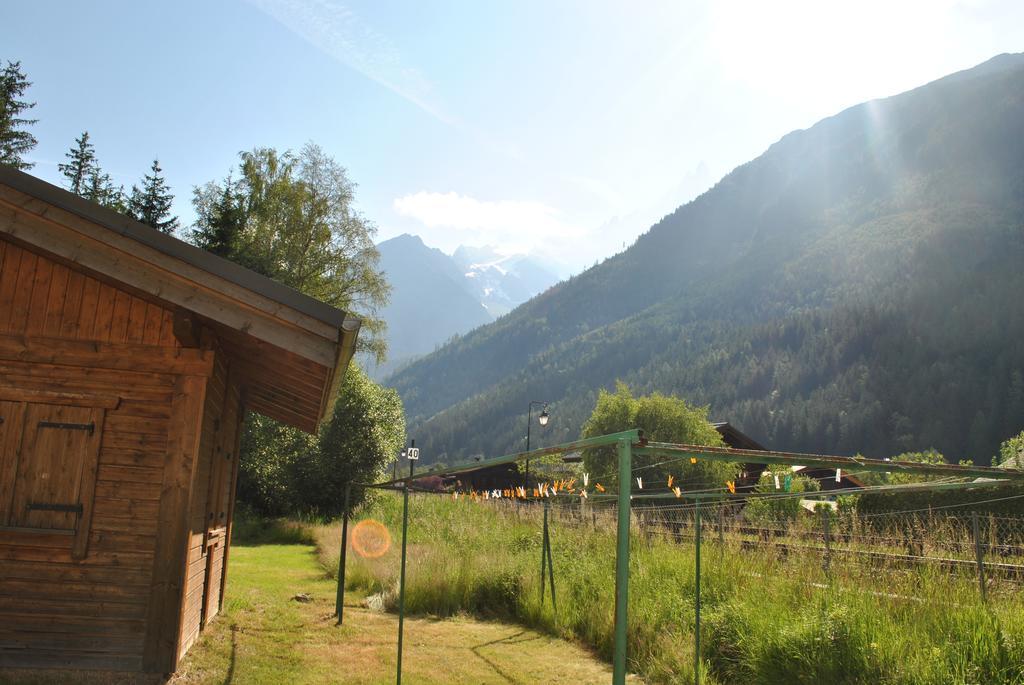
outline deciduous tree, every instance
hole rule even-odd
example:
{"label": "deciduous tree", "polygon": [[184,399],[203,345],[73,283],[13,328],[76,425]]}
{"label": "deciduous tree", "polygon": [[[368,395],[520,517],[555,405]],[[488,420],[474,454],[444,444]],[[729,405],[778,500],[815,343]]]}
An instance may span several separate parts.
{"label": "deciduous tree", "polygon": [[[648,439],[661,442],[684,443],[711,446],[723,446],[721,436],[708,420],[708,407],[692,407],[683,399],[658,393],[635,398],[625,383],[618,382],[614,393],[602,390],[591,415],[584,425],[581,437],[586,438],[639,428]],[[667,476],[671,474],[684,489],[724,488],[726,481],[737,477],[738,464],[700,460],[695,464],[689,459],[681,459],[667,463],[664,457],[645,457],[633,456],[633,468],[647,483],[667,484]],[[584,450],[584,467],[593,479],[600,479],[603,484],[618,484],[617,453],[613,446]]]}
{"label": "deciduous tree", "polygon": [[[263,148],[241,154],[237,180],[209,183],[194,190],[193,203],[198,217],[192,231],[193,243],[318,299],[362,317],[361,348],[383,356],[383,323],[374,314],[385,303],[389,287],[377,266],[378,254],[373,243],[374,225],[353,209],[354,187],[343,168],[312,143],[296,154]],[[341,510],[344,482],[375,480],[381,468],[397,454],[405,440],[404,414],[398,394],[373,383],[353,363],[347,374],[338,398],[335,413],[318,436],[309,436],[265,417],[249,416],[243,437],[238,496],[261,513],[271,515],[290,514],[337,515]]]}
{"label": "deciduous tree", "polygon": [[297,154],[262,147],[240,155],[239,180],[208,184],[194,192],[193,201],[198,219],[193,232],[194,243],[213,248],[236,262],[327,303],[358,314],[363,321],[360,347],[382,359],[386,350],[382,335],[385,325],[375,314],[387,300],[389,288],[377,264],[379,256],[372,240],[377,228],[353,208],[355,184],[347,178],[346,170],[314,144],[308,144]]}
{"label": "deciduous tree", "polygon": [[[373,383],[354,362],[349,368],[341,388],[332,418],[325,425],[318,436],[312,436],[257,415],[249,415],[243,439],[238,491],[240,499],[264,515],[291,515],[336,516],[342,512],[344,485],[349,482],[372,482],[379,479],[388,463],[395,457],[405,442],[405,422],[401,401],[396,392]],[[365,493],[359,488],[353,490],[352,506],[358,505]]]}

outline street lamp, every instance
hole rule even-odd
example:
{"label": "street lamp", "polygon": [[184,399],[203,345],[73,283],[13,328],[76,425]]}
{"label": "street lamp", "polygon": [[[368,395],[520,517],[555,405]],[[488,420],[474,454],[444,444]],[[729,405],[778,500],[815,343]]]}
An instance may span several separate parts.
{"label": "street lamp", "polygon": [[[538,416],[538,423],[542,427],[546,426],[549,420],[548,403],[544,401],[530,401],[528,409],[528,426],[526,447],[526,451],[530,452],[530,443],[532,420],[532,410],[535,405],[541,406],[542,410]],[[525,472],[523,484],[524,489],[528,487],[529,465],[529,458],[527,458],[525,464]]]}

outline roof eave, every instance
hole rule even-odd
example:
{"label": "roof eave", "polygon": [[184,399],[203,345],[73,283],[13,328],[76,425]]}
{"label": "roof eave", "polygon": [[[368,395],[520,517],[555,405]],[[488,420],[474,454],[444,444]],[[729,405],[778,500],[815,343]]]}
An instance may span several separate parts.
{"label": "roof eave", "polygon": [[351,316],[346,318],[339,330],[339,342],[336,361],[326,384],[317,425],[318,430],[322,423],[331,419],[338,396],[339,389],[356,350],[356,343],[362,320]]}

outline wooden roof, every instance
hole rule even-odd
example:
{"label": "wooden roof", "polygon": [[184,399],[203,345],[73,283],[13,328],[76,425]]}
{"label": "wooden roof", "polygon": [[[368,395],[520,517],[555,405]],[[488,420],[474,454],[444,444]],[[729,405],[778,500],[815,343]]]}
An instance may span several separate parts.
{"label": "wooden roof", "polygon": [[0,233],[31,249],[41,250],[76,268],[128,289],[149,300],[174,308],[183,339],[205,327],[214,331],[245,391],[247,408],[310,432],[331,412],[337,388],[353,354],[360,323],[359,319],[264,277],[20,171],[0,165]]}

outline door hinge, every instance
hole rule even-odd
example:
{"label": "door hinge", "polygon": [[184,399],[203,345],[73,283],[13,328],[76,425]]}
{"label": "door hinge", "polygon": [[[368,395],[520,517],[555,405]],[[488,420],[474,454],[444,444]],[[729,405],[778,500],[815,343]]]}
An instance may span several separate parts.
{"label": "door hinge", "polygon": [[59,422],[41,421],[37,424],[39,428],[53,428],[75,430],[82,430],[87,431],[90,435],[94,433],[95,429],[95,424],[93,423],[84,424]]}
{"label": "door hinge", "polygon": [[50,511],[81,514],[83,513],[83,504],[48,504],[31,502],[27,504],[28,511]]}

